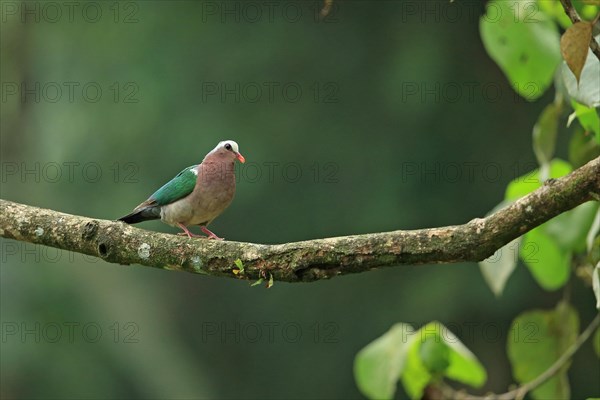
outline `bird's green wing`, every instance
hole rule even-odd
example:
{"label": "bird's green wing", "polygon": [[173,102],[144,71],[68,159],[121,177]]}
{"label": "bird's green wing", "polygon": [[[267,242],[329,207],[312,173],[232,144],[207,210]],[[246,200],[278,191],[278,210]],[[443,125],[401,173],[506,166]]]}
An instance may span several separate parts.
{"label": "bird's green wing", "polygon": [[172,203],[190,194],[193,190],[195,186],[197,178],[197,164],[184,169],[172,179],[150,196],[146,203],[149,204],[161,206]]}

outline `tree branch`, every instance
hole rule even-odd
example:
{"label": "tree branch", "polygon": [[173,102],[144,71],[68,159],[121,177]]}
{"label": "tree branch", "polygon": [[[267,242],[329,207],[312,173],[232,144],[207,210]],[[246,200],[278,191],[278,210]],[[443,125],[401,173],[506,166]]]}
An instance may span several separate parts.
{"label": "tree branch", "polygon": [[[253,280],[270,272],[276,281],[298,282],[325,279],[345,274],[362,272],[385,266],[408,264],[448,263],[481,261],[509,242],[554,217],[592,199],[600,199],[600,156],[563,178],[546,181],[542,187],[499,211],[485,218],[476,218],[463,225],[407,231],[397,231],[321,239],[274,245],[207,240],[147,231],[118,222],[76,216],[7,201],[0,199],[0,236],[7,238],[49,246],[99,257],[108,262],[123,264],[138,264],[153,267]],[[237,258],[243,262],[244,272],[236,275],[232,272]]]}
{"label": "tree branch", "polygon": [[[566,14],[573,23],[574,24],[578,22],[583,21],[582,20],[577,11],[572,4],[571,0],[560,0]],[[600,62],[600,46],[592,35],[589,46]],[[593,21],[597,21],[597,17],[596,19]],[[592,22],[593,25],[596,22]]]}

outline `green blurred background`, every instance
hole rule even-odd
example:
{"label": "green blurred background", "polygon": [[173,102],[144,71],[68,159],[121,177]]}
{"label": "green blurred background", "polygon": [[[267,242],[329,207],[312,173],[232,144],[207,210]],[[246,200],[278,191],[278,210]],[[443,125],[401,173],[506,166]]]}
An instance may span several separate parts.
{"label": "green blurred background", "polygon": [[[230,240],[275,244],[330,236],[458,224],[484,215],[502,199],[507,182],[535,167],[530,131],[544,105],[552,99],[552,92],[533,104],[520,100],[484,49],[477,29],[484,2],[338,1],[326,19],[316,18],[321,2],[219,2],[163,1],[65,3],[1,1],[1,198],[96,218],[115,219],[126,213],[184,167],[196,163],[222,139],[235,139],[248,163],[239,167],[236,201],[210,228]],[[112,264],[58,250],[1,239],[1,398],[361,398],[351,373],[355,353],[399,320],[418,327],[434,319],[445,323],[477,355],[489,372],[488,384],[480,391],[504,391],[513,380],[505,351],[511,319],[524,309],[553,307],[562,295],[542,291],[520,264],[501,298],[493,297],[475,263],[393,268],[309,284],[277,283],[269,290],[240,281]],[[573,399],[598,394],[600,368],[589,343],[575,357],[570,373]],[[584,326],[594,315],[592,292],[575,279],[570,291]],[[159,221],[139,225],[143,229],[177,232]],[[567,137],[559,136],[558,155],[565,158]]]}

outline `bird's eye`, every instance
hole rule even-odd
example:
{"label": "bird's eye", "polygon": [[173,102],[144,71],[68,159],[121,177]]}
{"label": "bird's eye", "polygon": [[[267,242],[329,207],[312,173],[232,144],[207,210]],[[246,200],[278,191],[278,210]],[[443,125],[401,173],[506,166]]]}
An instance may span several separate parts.
{"label": "bird's eye", "polygon": [[227,143],[224,147],[226,148],[224,149],[231,150],[232,148],[231,144]]}

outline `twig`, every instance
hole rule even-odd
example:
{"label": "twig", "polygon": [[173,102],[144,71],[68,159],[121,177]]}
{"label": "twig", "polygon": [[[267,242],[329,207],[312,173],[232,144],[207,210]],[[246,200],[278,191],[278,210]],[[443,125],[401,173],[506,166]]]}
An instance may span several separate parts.
{"label": "twig", "polygon": [[[330,238],[275,245],[184,238],[176,235],[147,231],[118,222],[76,216],[7,201],[0,199],[0,236],[11,239],[45,245],[95,256],[109,262],[123,264],[139,264],[152,267],[185,271],[240,279],[255,280],[269,271],[276,281],[296,282],[326,279],[350,273],[365,272],[379,267],[406,264],[452,263],[469,261],[476,262],[490,257],[496,250],[532,229],[556,216],[600,195],[600,156],[564,177],[546,182],[542,187],[508,206],[485,218],[476,218],[463,225],[408,231],[397,231]],[[237,258],[244,264],[244,274],[233,274]]]}
{"label": "twig", "polygon": [[512,391],[505,394],[505,397],[499,397],[502,399],[521,399],[530,391],[545,383],[549,379],[559,372],[561,368],[565,365],[579,349],[583,343],[587,341],[596,328],[600,325],[600,312],[596,316],[584,331],[579,335],[574,343],[545,371],[533,380]]}
{"label": "twig", "polygon": [[442,391],[447,398],[465,400],[522,400],[527,393],[535,389],[557,374],[560,370],[589,338],[595,330],[600,324],[600,312],[592,321],[582,333],[577,338],[573,344],[546,370],[534,379],[511,391],[500,394],[490,394],[483,396],[478,396],[469,394],[462,391],[458,391],[446,384],[441,387]]}
{"label": "twig", "polygon": [[[578,22],[583,21],[572,4],[571,0],[560,0],[565,12],[569,18],[574,24]],[[596,41],[592,35],[589,46],[600,62],[600,45]],[[597,16],[592,23],[592,25],[597,22]]]}

